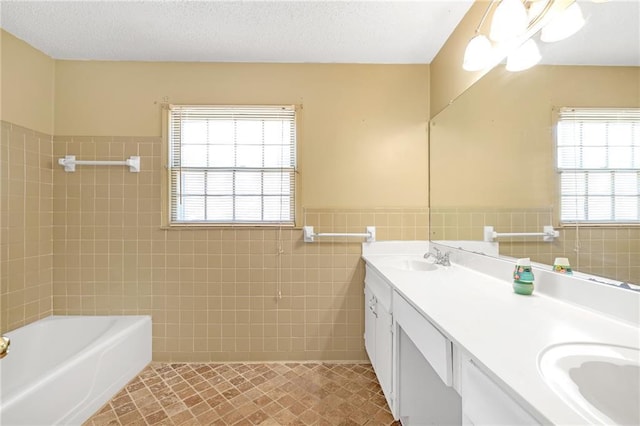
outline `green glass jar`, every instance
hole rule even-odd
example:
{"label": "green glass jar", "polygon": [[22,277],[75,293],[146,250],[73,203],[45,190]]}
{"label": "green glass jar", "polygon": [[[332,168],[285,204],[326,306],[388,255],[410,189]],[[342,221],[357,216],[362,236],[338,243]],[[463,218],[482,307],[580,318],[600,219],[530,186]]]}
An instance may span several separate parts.
{"label": "green glass jar", "polygon": [[531,266],[530,258],[517,259],[513,275],[513,288],[515,293],[523,295],[531,295],[534,289],[534,277]]}

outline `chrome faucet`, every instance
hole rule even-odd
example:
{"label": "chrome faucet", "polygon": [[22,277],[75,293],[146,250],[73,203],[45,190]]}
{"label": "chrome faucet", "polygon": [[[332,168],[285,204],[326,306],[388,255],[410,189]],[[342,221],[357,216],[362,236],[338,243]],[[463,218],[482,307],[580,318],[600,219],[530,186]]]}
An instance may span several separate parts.
{"label": "chrome faucet", "polygon": [[8,337],[2,336],[0,338],[0,359],[4,358],[7,355],[10,344],[10,340]]}
{"label": "chrome faucet", "polygon": [[435,259],[434,263],[439,265],[446,266],[451,266],[450,259],[449,260],[450,252],[447,252],[443,254],[438,248],[434,247],[434,249],[433,247],[434,253],[430,252],[425,253],[423,257],[428,260],[431,256]]}

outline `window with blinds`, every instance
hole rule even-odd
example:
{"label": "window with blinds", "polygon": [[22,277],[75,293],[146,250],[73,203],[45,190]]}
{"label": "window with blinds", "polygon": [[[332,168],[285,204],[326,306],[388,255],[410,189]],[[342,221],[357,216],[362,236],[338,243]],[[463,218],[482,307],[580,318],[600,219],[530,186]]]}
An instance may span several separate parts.
{"label": "window with blinds", "polygon": [[295,220],[296,131],[294,106],[182,106],[171,105],[169,112],[169,143],[170,221],[175,224],[188,223],[231,224],[293,224]]}
{"label": "window with blinds", "polygon": [[560,175],[560,222],[607,223],[640,223],[640,109],[596,108],[562,108],[559,113],[556,135],[557,145],[557,168]]}

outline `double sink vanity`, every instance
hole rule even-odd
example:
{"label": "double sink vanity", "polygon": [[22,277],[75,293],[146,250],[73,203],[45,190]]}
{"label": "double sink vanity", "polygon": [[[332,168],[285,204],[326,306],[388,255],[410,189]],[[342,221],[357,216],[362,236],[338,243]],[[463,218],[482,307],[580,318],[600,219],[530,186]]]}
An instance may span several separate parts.
{"label": "double sink vanity", "polygon": [[[493,257],[478,253],[478,247],[451,248],[431,242],[408,241],[363,243],[363,257],[365,264],[365,346],[392,413],[404,425],[438,425],[640,424],[640,293],[561,274],[534,265],[535,290],[532,296],[515,295],[512,288],[513,259]],[[442,254],[423,257],[427,253],[436,253],[435,248]],[[443,253],[447,253],[449,262],[442,262]]]}

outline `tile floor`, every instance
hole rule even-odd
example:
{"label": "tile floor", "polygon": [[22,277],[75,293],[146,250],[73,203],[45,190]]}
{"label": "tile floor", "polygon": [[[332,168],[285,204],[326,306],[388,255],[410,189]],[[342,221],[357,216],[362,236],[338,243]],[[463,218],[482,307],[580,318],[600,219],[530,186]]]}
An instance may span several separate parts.
{"label": "tile floor", "polygon": [[108,403],[86,422],[85,426],[98,425],[324,425],[400,425],[394,422],[372,368],[370,364],[280,363],[232,364],[152,363],[127,385]]}

